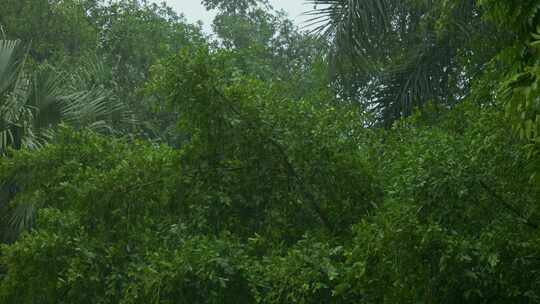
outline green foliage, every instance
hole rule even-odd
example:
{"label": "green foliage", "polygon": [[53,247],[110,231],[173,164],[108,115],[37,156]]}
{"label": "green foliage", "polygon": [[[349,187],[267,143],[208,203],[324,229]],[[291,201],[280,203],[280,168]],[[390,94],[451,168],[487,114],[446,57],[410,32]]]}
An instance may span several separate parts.
{"label": "green foliage", "polygon": [[0,77],[1,81],[0,90],[0,153],[5,153],[8,148],[38,148],[53,137],[57,126],[62,122],[68,123],[74,127],[88,127],[96,130],[107,131],[112,131],[114,124],[119,125],[128,121],[124,104],[118,100],[114,99],[113,93],[96,84],[86,81],[81,81],[81,77],[90,72],[83,68],[70,77],[65,73],[59,71],[47,64],[39,65],[33,70],[29,70],[25,65],[25,56],[17,41],[0,40]]}
{"label": "green foliage", "polygon": [[141,88],[146,80],[149,68],[159,60],[177,52],[181,48],[204,42],[200,26],[187,24],[184,18],[175,13],[171,8],[164,5],[151,4],[144,1],[129,1],[124,0],[112,2],[108,5],[100,6],[94,21],[99,32],[98,48],[97,52],[105,58],[105,62],[112,68],[116,76],[115,80],[122,90],[122,98],[133,98],[134,88]]}
{"label": "green foliage", "polygon": [[309,13],[314,17],[312,21],[317,27],[315,31],[324,39],[329,40],[331,45],[329,55],[332,59],[336,89],[345,100],[357,103],[364,109],[373,113],[385,127],[390,127],[395,120],[412,115],[416,109],[433,102],[446,107],[452,106],[462,99],[468,94],[470,81],[484,70],[484,66],[499,50],[499,44],[505,37],[482,19],[482,11],[470,0],[447,1],[357,0],[311,0],[316,8]]}
{"label": "green foliage", "polygon": [[91,16],[97,2],[96,0],[85,0],[81,1],[75,0],[5,0],[2,4],[2,9],[0,13],[0,24],[8,39],[21,39],[25,44],[32,43],[30,55],[38,61],[49,59],[54,59],[58,60],[62,58],[81,55],[85,51],[95,47],[97,32],[92,23]]}
{"label": "green foliage", "polygon": [[[169,103],[181,113],[180,130],[191,136],[187,149],[196,149],[197,157],[190,162],[206,164],[209,175],[205,179],[212,188],[220,180],[238,180],[240,197],[229,197],[234,201],[242,200],[256,213],[244,217],[253,219],[259,225],[273,225],[291,211],[309,227],[315,215],[329,230],[350,225],[356,217],[370,209],[375,203],[378,192],[361,146],[361,141],[365,133],[357,114],[349,107],[334,107],[305,100],[297,101],[282,99],[277,89],[256,80],[239,75],[229,63],[230,53],[225,51],[210,54],[206,48],[183,52],[159,71],[155,84],[156,89],[169,93]],[[282,210],[285,214],[276,214],[277,218],[261,218],[255,214],[272,217],[272,213],[263,211],[273,206],[286,206],[292,210]],[[344,218],[340,210],[349,210],[351,218]],[[235,188],[220,190],[229,192]],[[227,75],[238,75],[232,78]]]}
{"label": "green foliage", "polygon": [[155,91],[169,92],[169,106],[181,108],[180,132],[190,135],[180,150],[137,142],[126,142],[64,130],[57,143],[35,152],[20,151],[3,160],[0,179],[14,184],[17,189],[7,208],[15,213],[27,210],[11,229],[32,224],[16,243],[3,247],[1,265],[4,270],[0,299],[7,303],[58,302],[126,303],[192,301],[206,303],[370,303],[391,302],[480,303],[537,302],[540,266],[535,256],[540,248],[538,190],[527,182],[527,156],[499,109],[485,109],[468,101],[452,111],[440,111],[438,124],[434,126],[429,113],[420,113],[385,132],[370,132],[361,127],[349,107],[331,107],[316,101],[282,101],[269,86],[247,77],[228,78],[228,52],[209,53],[205,48],[182,52],[160,70],[152,87]]}
{"label": "green foliage", "polygon": [[529,152],[530,166],[533,170],[530,178],[539,186],[538,173],[540,169],[539,153],[540,149],[539,140],[540,115],[539,92],[539,50],[538,45],[540,26],[540,4],[535,1],[477,1],[486,11],[487,17],[494,21],[501,29],[515,33],[512,40],[507,45],[495,58],[495,62],[504,64],[508,69],[497,79],[500,84],[496,98],[498,102],[504,104],[508,116],[513,122],[513,128],[521,138],[529,141],[527,147]]}
{"label": "green foliage", "polygon": [[[37,152],[21,152],[2,161],[2,180],[14,184],[18,191],[9,204],[7,213],[15,212],[12,222],[21,224],[7,228],[32,228],[36,231],[24,235],[17,243],[5,248],[2,260],[8,271],[4,279],[11,283],[2,285],[0,297],[3,301],[27,303],[38,300],[48,302],[62,299],[68,302],[92,299],[93,303],[106,303],[154,301],[166,302],[183,298],[205,303],[226,303],[231,300],[238,301],[244,296],[246,303],[254,296],[247,287],[248,279],[260,273],[245,274],[267,266],[253,264],[243,251],[262,250],[278,235],[280,239],[292,238],[296,232],[310,227],[316,231],[317,225],[296,218],[303,212],[310,212],[309,207],[303,206],[301,201],[287,201],[287,197],[302,199],[301,195],[287,192],[296,190],[283,187],[271,189],[248,189],[258,184],[242,185],[253,173],[222,175],[220,181],[228,183],[220,188],[207,180],[213,176],[198,163],[189,166],[187,162],[199,157],[196,147],[188,147],[179,153],[164,147],[155,147],[140,143],[122,143],[91,135],[64,131],[57,145],[48,146]],[[254,241],[246,240],[252,249],[234,246],[235,240],[227,231],[243,238],[258,231],[265,241],[258,245]],[[24,223],[17,221],[20,208],[31,209],[36,218],[26,219]],[[45,256],[56,256],[55,264],[43,263],[47,258],[36,260],[38,247]],[[30,295],[20,293],[21,284],[37,289]],[[36,274],[32,280],[25,280],[25,272],[43,271],[43,276]],[[334,206],[328,206],[323,211],[341,212]],[[21,262],[30,268],[14,267]],[[275,195],[283,199],[270,201]],[[44,279],[49,285],[37,284]],[[57,273],[57,278],[51,278],[51,273]],[[23,227],[25,223],[31,223],[31,227]]]}
{"label": "green foliage", "polygon": [[343,248],[339,246],[333,247],[316,239],[309,238],[300,241],[285,253],[263,258],[261,262],[250,266],[250,270],[256,275],[252,281],[256,286],[255,297],[258,303],[346,303],[343,297],[336,295],[335,289],[341,278],[343,254]]}
{"label": "green foliage", "polygon": [[[212,41],[166,6],[139,1],[24,1],[7,1],[0,20],[9,37],[28,38],[38,25],[53,23],[26,53],[18,43],[0,39],[0,125],[4,142],[0,164],[0,303],[345,303],[540,303],[540,188],[538,184],[538,53],[538,1],[467,0],[459,1],[316,1],[328,27],[326,42],[298,30],[283,13],[274,11],[265,0],[207,0],[202,3],[218,13],[213,26],[219,41]],[[24,23],[13,17],[18,9],[38,18],[44,14],[31,4],[41,4],[54,19]],[[80,23],[85,25],[51,38],[48,29]],[[337,66],[337,78],[329,77]],[[81,49],[71,47],[79,40]]]}
{"label": "green foliage", "polygon": [[[538,301],[538,262],[528,258],[538,245],[538,225],[539,221],[538,190],[528,183],[526,154],[520,146],[500,110],[480,110],[477,106],[466,103],[446,115],[445,125],[421,127],[423,123],[405,122],[385,138],[385,152],[380,155],[381,172],[385,173],[387,201],[372,219],[367,219],[356,227],[355,247],[348,258],[347,277],[355,283],[346,291],[366,298],[366,303],[395,302],[401,301],[437,303],[498,303]],[[465,116],[469,124],[462,130]]]}

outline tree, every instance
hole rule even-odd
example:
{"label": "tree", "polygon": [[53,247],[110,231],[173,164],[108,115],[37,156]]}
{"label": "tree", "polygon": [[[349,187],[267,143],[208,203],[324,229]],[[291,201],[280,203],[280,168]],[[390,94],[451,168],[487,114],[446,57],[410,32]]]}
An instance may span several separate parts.
{"label": "tree", "polygon": [[286,96],[299,98],[311,94],[316,95],[326,90],[329,84],[326,59],[323,52],[327,47],[325,42],[306,32],[302,32],[289,18],[285,12],[276,10],[266,1],[202,1],[208,9],[216,9],[218,12],[213,22],[213,29],[219,39],[220,46],[234,51],[235,65],[241,73],[266,81],[274,81],[282,86],[282,90]]}
{"label": "tree", "polygon": [[0,23],[7,34],[7,38],[13,40],[20,39],[25,45],[31,45],[29,52],[31,57],[40,63],[46,60],[67,60],[71,57],[78,57],[85,51],[94,49],[97,45],[97,31],[91,19],[92,12],[97,4],[97,0],[85,0],[81,1],[69,0],[5,0],[2,4],[2,10],[0,14]]}
{"label": "tree", "polygon": [[123,0],[113,2],[109,5],[101,7],[95,21],[96,25],[99,30],[99,43],[98,54],[103,56],[106,60],[107,64],[113,67],[119,86],[124,89],[123,96],[132,95],[137,88],[141,88],[146,80],[150,67],[160,59],[166,58],[184,47],[205,42],[199,26],[187,24],[183,16],[177,14],[169,7],[165,5],[150,4],[145,1],[135,1]]}
{"label": "tree", "polygon": [[[198,184],[201,192],[216,191],[218,201],[224,200],[214,208],[217,223],[226,213],[241,214],[240,218],[246,218],[244,225],[224,226],[233,231],[259,231],[279,235],[285,239],[298,237],[309,227],[323,226],[330,233],[343,233],[342,227],[348,227],[355,217],[369,209],[375,204],[377,188],[370,176],[369,164],[364,163],[355,143],[362,138],[361,122],[354,119],[337,124],[338,116],[356,117],[354,110],[346,107],[332,107],[321,100],[298,100],[284,99],[279,91],[280,87],[236,72],[235,54],[225,50],[211,51],[205,47],[182,52],[157,71],[153,83],[153,89],[166,95],[167,101],[179,114],[179,132],[186,135],[189,140],[184,143],[185,148],[194,152],[186,161],[188,167],[204,164],[200,171],[201,180]],[[299,226],[291,225],[290,230],[272,228],[280,218],[297,218]],[[354,133],[359,136],[333,143],[332,138],[343,136],[347,133]],[[338,216],[339,210],[350,208],[350,216]],[[226,187],[215,187],[220,184],[219,180],[230,180],[231,184]],[[357,169],[339,173],[334,167]],[[354,189],[353,183],[363,184],[362,188]],[[209,222],[210,227],[217,225]]]}
{"label": "tree", "polygon": [[540,62],[539,58],[540,32],[539,14],[536,1],[527,1],[507,3],[503,1],[489,0],[487,1],[478,1],[486,11],[487,18],[494,21],[501,31],[506,31],[514,33],[511,40],[507,44],[497,55],[494,59],[494,63],[505,67],[505,73],[500,73],[494,77],[489,78],[485,81],[492,80],[498,84],[497,93],[493,98],[499,103],[505,106],[508,116],[513,122],[513,127],[522,139],[528,140],[527,147],[530,158],[530,165],[533,169],[530,179],[540,187],[540,181],[538,173],[540,169],[540,163],[539,159],[540,153],[540,109],[538,101],[540,94],[538,87],[540,83]]}
{"label": "tree", "polygon": [[464,98],[470,86],[471,77],[479,73],[496,52],[498,43],[485,43],[486,36],[495,37],[499,35],[482,20],[482,13],[471,0],[453,2],[374,0],[368,1],[316,0],[311,2],[320,7],[309,13],[314,17],[312,22],[318,26],[317,30],[323,38],[329,39],[333,46],[331,54],[336,70],[339,95],[361,104],[366,111],[374,112],[383,125],[389,126],[397,119],[411,115],[416,107],[421,107],[430,101],[446,106],[451,106]]}
{"label": "tree", "polygon": [[0,152],[5,153],[8,148],[36,148],[47,142],[53,136],[55,128],[63,121],[75,127],[90,127],[96,129],[109,129],[113,122],[110,115],[116,115],[120,121],[125,110],[122,103],[114,99],[111,92],[87,82],[74,82],[75,77],[69,79],[67,75],[54,69],[48,65],[41,65],[34,71],[28,71],[25,65],[25,54],[18,41],[0,40],[0,77],[1,81],[0,100],[1,115]]}

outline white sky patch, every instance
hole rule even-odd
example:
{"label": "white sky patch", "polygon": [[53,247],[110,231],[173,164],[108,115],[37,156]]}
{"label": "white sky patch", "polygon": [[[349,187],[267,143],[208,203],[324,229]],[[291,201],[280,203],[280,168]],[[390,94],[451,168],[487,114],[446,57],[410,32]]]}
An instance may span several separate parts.
{"label": "white sky patch", "polygon": [[[184,15],[188,21],[194,23],[198,21],[203,21],[203,28],[205,32],[210,33],[211,31],[211,24],[216,12],[210,12],[206,11],[200,0],[165,0],[165,2],[179,13]],[[278,10],[285,10],[291,19],[300,27],[304,26],[306,21],[309,17],[302,14],[313,9],[312,5],[306,4],[306,0],[270,0],[271,5]]]}

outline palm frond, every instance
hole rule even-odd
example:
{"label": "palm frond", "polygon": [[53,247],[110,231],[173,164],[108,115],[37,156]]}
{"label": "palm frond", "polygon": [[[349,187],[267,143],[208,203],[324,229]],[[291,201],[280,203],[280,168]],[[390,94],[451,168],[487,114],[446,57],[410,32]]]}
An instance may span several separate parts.
{"label": "palm frond", "polygon": [[[65,99],[68,103],[66,110],[66,117],[75,118],[79,116],[83,125],[100,132],[117,133],[119,129],[130,127],[138,123],[134,117],[134,113],[129,109],[128,105],[119,99],[116,89],[118,85],[115,80],[114,72],[98,55],[83,57],[79,68],[70,76],[70,90],[71,94],[67,95]],[[91,116],[84,114],[93,113]]]}
{"label": "palm frond", "polygon": [[[18,148],[37,149],[51,141],[54,137],[59,124],[64,123],[76,128],[89,128],[100,132],[115,133],[114,122],[131,116],[125,104],[119,101],[112,89],[106,88],[107,84],[102,82],[106,72],[105,67],[99,64],[83,66],[78,69],[76,73],[68,74],[46,64],[40,66],[31,73],[27,72],[24,67],[24,60],[17,42],[0,41],[0,82],[3,89],[0,93],[0,152],[4,154],[7,148]],[[2,198],[3,187],[0,191],[0,209],[2,216],[1,234],[15,236],[33,225],[35,214],[35,203],[22,202],[14,202],[8,206],[8,201],[13,198]]]}
{"label": "palm frond", "polygon": [[0,40],[0,95],[6,92],[7,88],[12,85],[13,81],[17,78],[20,70],[20,64],[22,60],[21,56],[18,56],[20,47],[20,42],[17,40]]}
{"label": "palm frond", "polygon": [[42,146],[54,137],[54,131],[57,125],[63,122],[75,128],[90,128],[97,131],[109,133],[115,133],[115,126],[133,124],[133,117],[126,105],[117,98],[112,88],[115,84],[110,82],[112,78],[111,73],[101,61],[90,59],[85,61],[74,72],[69,74],[58,70],[47,64],[41,65],[32,74],[25,71],[23,57],[18,42],[8,41],[0,41],[0,87],[4,88],[0,95],[0,151],[5,151],[8,147],[36,149]]}
{"label": "palm frond", "polygon": [[0,152],[4,152],[9,146],[20,147],[21,143],[20,137],[21,129],[25,128],[26,123],[32,117],[32,113],[26,106],[25,101],[28,97],[30,89],[30,80],[28,74],[23,70],[25,53],[23,53],[18,41],[10,41],[0,40]]}
{"label": "palm frond", "polygon": [[8,220],[8,224],[13,234],[18,235],[23,232],[33,227],[35,219],[36,214],[36,210],[35,206],[29,203],[20,203],[15,206],[13,211],[12,211]]}
{"label": "palm frond", "polygon": [[[332,66],[336,80],[342,86],[347,98],[357,100],[369,110],[384,112],[382,116],[391,121],[400,117],[409,115],[415,107],[421,106],[429,100],[452,103],[455,95],[448,89],[453,85],[450,73],[459,74],[455,67],[456,63],[457,48],[465,43],[466,37],[457,41],[454,32],[466,32],[473,24],[471,20],[479,17],[474,10],[474,0],[461,0],[450,3],[439,4],[430,0],[312,0],[307,2],[315,6],[315,10],[305,13],[312,17],[310,22],[316,25],[315,32],[323,39],[329,40],[333,46],[331,50]],[[453,29],[440,29],[436,24],[442,20]],[[456,92],[463,89],[463,85],[454,85]]]}

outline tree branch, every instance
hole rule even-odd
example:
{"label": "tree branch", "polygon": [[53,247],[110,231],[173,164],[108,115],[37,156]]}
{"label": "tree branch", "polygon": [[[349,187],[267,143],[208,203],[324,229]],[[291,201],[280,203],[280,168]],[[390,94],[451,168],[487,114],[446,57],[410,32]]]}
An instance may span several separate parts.
{"label": "tree branch", "polygon": [[[314,196],[307,188],[302,178],[292,164],[283,146],[272,137],[261,134],[261,138],[263,138],[278,151],[290,175],[296,180],[301,192],[307,199],[312,209],[325,227],[330,231],[334,231],[333,226],[330,221],[317,202]],[[228,103],[227,105],[231,111],[250,126],[254,130],[258,130],[249,119],[245,119],[238,109],[237,110],[229,99],[224,94],[214,87],[214,92],[219,95],[222,99]],[[268,125],[268,124],[261,120],[261,123]]]}
{"label": "tree branch", "polygon": [[480,180],[479,182],[482,188],[494,199],[508,210],[518,217],[524,224],[532,228],[537,229],[540,227],[537,223],[531,221],[523,216],[519,210],[511,204],[506,201],[497,193],[488,186],[484,181]]}

